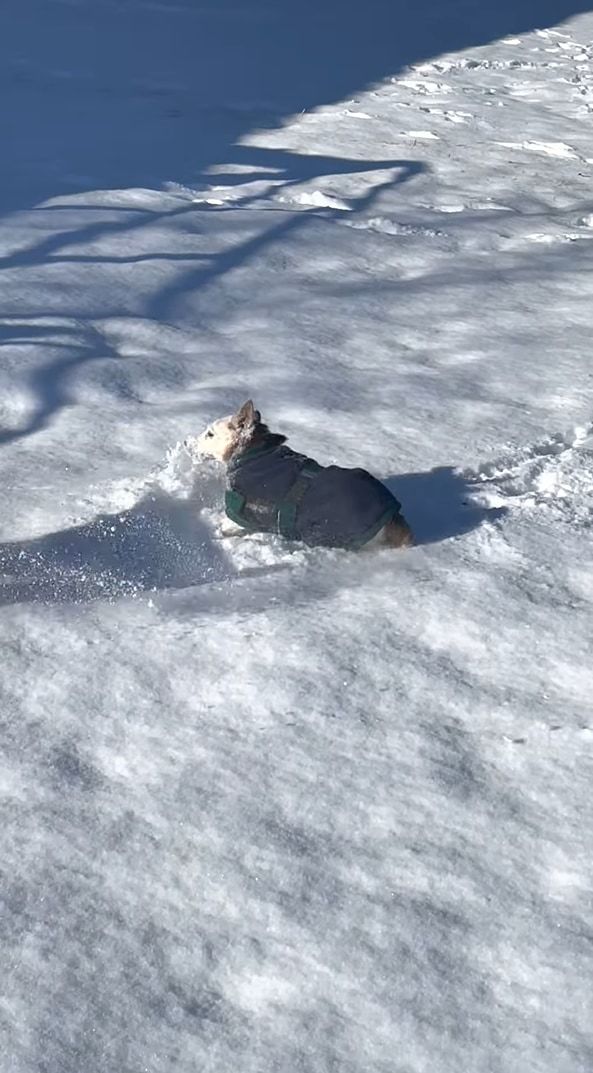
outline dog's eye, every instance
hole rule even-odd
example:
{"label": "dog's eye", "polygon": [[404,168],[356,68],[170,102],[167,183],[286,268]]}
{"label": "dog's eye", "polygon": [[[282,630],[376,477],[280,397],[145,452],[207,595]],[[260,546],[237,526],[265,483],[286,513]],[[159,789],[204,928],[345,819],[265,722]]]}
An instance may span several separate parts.
{"label": "dog's eye", "polygon": [[208,430],[205,437],[210,438],[214,436],[214,433],[210,430]]}

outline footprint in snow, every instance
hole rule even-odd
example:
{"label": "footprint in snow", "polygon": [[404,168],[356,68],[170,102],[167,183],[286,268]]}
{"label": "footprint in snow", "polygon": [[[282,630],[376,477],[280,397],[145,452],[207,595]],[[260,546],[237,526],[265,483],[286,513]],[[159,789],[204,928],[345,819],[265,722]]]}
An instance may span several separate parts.
{"label": "footprint in snow", "polygon": [[585,426],[579,426],[566,434],[559,433],[542,441],[502,456],[474,471],[465,471],[463,477],[471,483],[479,501],[488,506],[529,509],[544,508],[551,511],[563,522],[588,528],[593,522],[593,422]]}

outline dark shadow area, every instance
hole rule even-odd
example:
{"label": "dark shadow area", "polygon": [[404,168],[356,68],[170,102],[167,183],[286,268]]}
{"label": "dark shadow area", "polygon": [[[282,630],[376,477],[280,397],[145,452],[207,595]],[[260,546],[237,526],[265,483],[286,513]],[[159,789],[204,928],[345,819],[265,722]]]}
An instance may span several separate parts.
{"label": "dark shadow area", "polygon": [[402,510],[414,533],[417,545],[431,544],[468,533],[487,521],[494,521],[506,515],[506,508],[489,508],[481,506],[472,501],[472,484],[452,467],[444,466],[426,472],[402,474],[385,478],[384,482],[402,504]]}
{"label": "dark shadow area", "polygon": [[[260,0],[177,0],[172,4],[141,0],[4,0],[0,38],[0,140],[3,164],[0,174],[0,215],[60,196],[88,191],[184,184],[233,184],[269,177],[283,188],[324,176],[384,170],[391,174],[349,205],[351,216],[368,211],[383,191],[416,177],[423,168],[418,161],[397,159],[358,160],[237,144],[250,132],[279,126],[292,114],[337,101],[412,64],[447,51],[481,45],[505,35],[557,23],[590,7],[590,0],[508,0],[486,6],[481,0],[421,0],[413,6],[401,0],[368,0],[363,10],[358,0],[263,4]],[[40,213],[39,235],[30,246],[6,249],[0,268],[22,268],[66,262],[139,263],[153,260],[176,261],[180,271],[164,283],[143,313],[156,320],[175,319],[177,302],[248,262],[270,243],[285,241],[315,214],[338,219],[340,210],[299,211],[289,208],[269,212],[269,227],[213,254],[170,251],[113,256],[89,253],[88,245],[111,237],[121,240],[160,220],[168,224],[184,214],[223,213],[236,208],[184,201],[172,207],[113,209],[103,206],[101,216],[73,229],[71,220],[48,231]],[[29,375],[29,387],[36,399],[35,413],[24,428],[0,430],[0,445],[43,430],[58,411],[72,402],[69,385],[73,371],[96,358],[119,358],[104,339],[86,328],[84,341],[63,344],[63,354]],[[240,201],[241,208],[258,202],[260,193]],[[421,284],[398,281],[398,286],[425,286]],[[120,308],[101,312],[119,316]],[[11,306],[1,313],[12,318]]]}
{"label": "dark shadow area", "polygon": [[[362,583],[366,573],[351,572],[351,554],[318,551],[295,587],[290,563],[285,561],[238,573],[218,540],[200,516],[200,507],[217,503],[221,492],[217,479],[202,473],[196,478],[195,493],[186,500],[173,497],[161,490],[150,492],[131,510],[98,516],[91,523],[54,532],[35,539],[0,543],[0,606],[21,603],[78,603],[134,597],[144,592],[171,593],[219,582],[259,576],[257,591],[231,588],[210,592],[205,602],[190,594],[188,606],[194,611],[202,609],[253,613],[268,609],[272,603],[297,603],[323,599],[336,589]],[[420,545],[434,543],[469,532],[484,522],[504,516],[505,510],[483,508],[471,503],[472,484],[448,466],[427,472],[398,475],[384,481],[397,497]],[[287,574],[283,584],[277,577],[278,572]],[[177,614],[185,605],[176,603]]]}
{"label": "dark shadow area", "polygon": [[[117,237],[124,233],[128,237],[145,227],[159,221],[170,223],[190,214],[227,212],[237,208],[237,203],[230,202],[225,209],[190,202],[166,211],[154,211],[131,208],[125,211],[125,218],[109,222],[104,219],[72,229],[52,232],[35,244],[0,258],[0,269],[26,268],[44,264],[82,263],[133,264],[145,261],[169,261],[181,263],[198,263],[200,273],[209,278],[226,271],[217,267],[221,261],[233,260],[234,248],[226,258],[219,254],[158,252],[136,255],[115,255],[77,254],[72,252],[72,247],[89,245],[95,240]],[[364,197],[351,199],[349,209],[355,213],[369,207],[379,194],[421,173],[426,168],[422,163],[405,159],[383,159],[363,161],[352,159],[288,153],[270,150],[257,150],[258,157],[264,151],[268,160],[285,161],[288,170],[277,168],[283,173],[278,188],[286,189],[312,178],[342,174],[362,174],[374,171],[388,171],[394,173],[388,180],[375,184]],[[240,208],[255,205],[262,198],[254,196],[240,200]],[[301,226],[308,213],[298,212],[294,226]],[[246,174],[231,176],[228,185],[245,180]],[[238,246],[237,263],[244,261],[248,254],[239,256],[243,246]],[[336,210],[323,209],[323,216],[336,216]],[[264,232],[260,243],[265,245],[268,239]],[[286,215],[286,210],[278,209],[277,214]],[[103,212],[111,213],[111,208],[104,208]],[[284,221],[278,228],[289,225]],[[246,244],[250,253],[252,243]],[[61,253],[65,246],[69,253]],[[275,236],[276,227],[270,233]]]}
{"label": "dark shadow area", "polygon": [[[234,148],[249,131],[278,126],[290,114],[342,99],[408,65],[445,52],[481,45],[504,36],[554,24],[591,8],[590,0],[504,0],[487,4],[480,0],[369,0],[362,6],[358,0],[278,0],[265,4],[260,0],[177,0],[173,3],[112,0],[73,3],[66,0],[3,0],[1,17],[0,66],[2,171],[0,181],[0,212],[29,207],[52,197],[80,191],[136,187],[158,188],[167,182],[196,183],[212,165],[250,161],[250,150]],[[283,162],[281,150],[272,164],[290,176],[290,153]],[[255,152],[252,165],[260,168],[262,157]]]}
{"label": "dark shadow area", "polygon": [[101,515],[88,524],[48,534],[36,539],[0,544],[0,605],[28,602],[75,603],[134,596],[144,592],[187,588],[229,578],[236,574],[220,544],[201,519],[194,500],[180,500],[161,492],[146,496],[134,509],[111,515]]}

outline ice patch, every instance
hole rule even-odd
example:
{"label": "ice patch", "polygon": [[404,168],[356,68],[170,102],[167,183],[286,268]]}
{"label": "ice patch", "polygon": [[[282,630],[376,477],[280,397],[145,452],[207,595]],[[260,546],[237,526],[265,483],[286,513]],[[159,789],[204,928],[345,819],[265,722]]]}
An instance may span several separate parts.
{"label": "ice patch", "polygon": [[466,206],[461,203],[458,204],[452,203],[442,205],[434,206],[435,210],[446,214],[453,214],[465,212]]}
{"label": "ice patch", "polygon": [[419,140],[439,140],[439,136],[433,132],[428,130],[409,130],[402,133],[411,138]]}
{"label": "ice patch", "polygon": [[289,196],[281,195],[276,200],[283,202],[289,202],[307,207],[322,208],[328,208],[341,211],[348,212],[352,211],[352,205],[343,200],[330,195],[326,194],[319,190],[309,192],[306,191],[294,193]]}
{"label": "ice patch", "polygon": [[578,155],[572,147],[563,142],[548,142],[531,140],[522,142],[500,141],[496,143],[502,147],[539,153],[560,159],[579,159]]}
{"label": "ice patch", "polygon": [[447,239],[451,237],[445,232],[435,228],[430,228],[423,225],[404,224],[386,217],[377,216],[364,220],[351,220],[345,221],[347,226],[357,230],[367,230],[382,234],[398,236],[419,236],[434,239]]}
{"label": "ice patch", "polygon": [[548,233],[534,232],[524,236],[526,241],[539,244],[550,245],[557,243],[566,243],[578,241],[588,237],[575,232],[557,233]]}
{"label": "ice patch", "polygon": [[551,29],[537,29],[535,32],[536,35],[544,39],[548,39],[554,37],[564,39],[568,39],[569,35],[563,32],[557,30]]}
{"label": "ice patch", "polygon": [[446,84],[429,80],[421,80],[405,77],[406,78],[395,79],[392,81],[401,86],[410,89],[421,95],[434,95],[446,93],[449,89]]}

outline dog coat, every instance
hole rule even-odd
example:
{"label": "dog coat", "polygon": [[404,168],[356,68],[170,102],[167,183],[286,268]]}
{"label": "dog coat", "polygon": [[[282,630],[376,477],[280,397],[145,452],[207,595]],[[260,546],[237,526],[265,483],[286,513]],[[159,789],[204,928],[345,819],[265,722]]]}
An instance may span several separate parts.
{"label": "dog coat", "polygon": [[319,545],[355,549],[369,542],[387,522],[399,514],[401,505],[384,484],[363,469],[347,469],[336,466],[325,467],[285,446],[282,437],[271,436],[264,442],[232,458],[227,468],[227,487],[225,502],[227,517],[242,527],[253,531],[276,532],[291,540],[299,540],[311,546]]}

